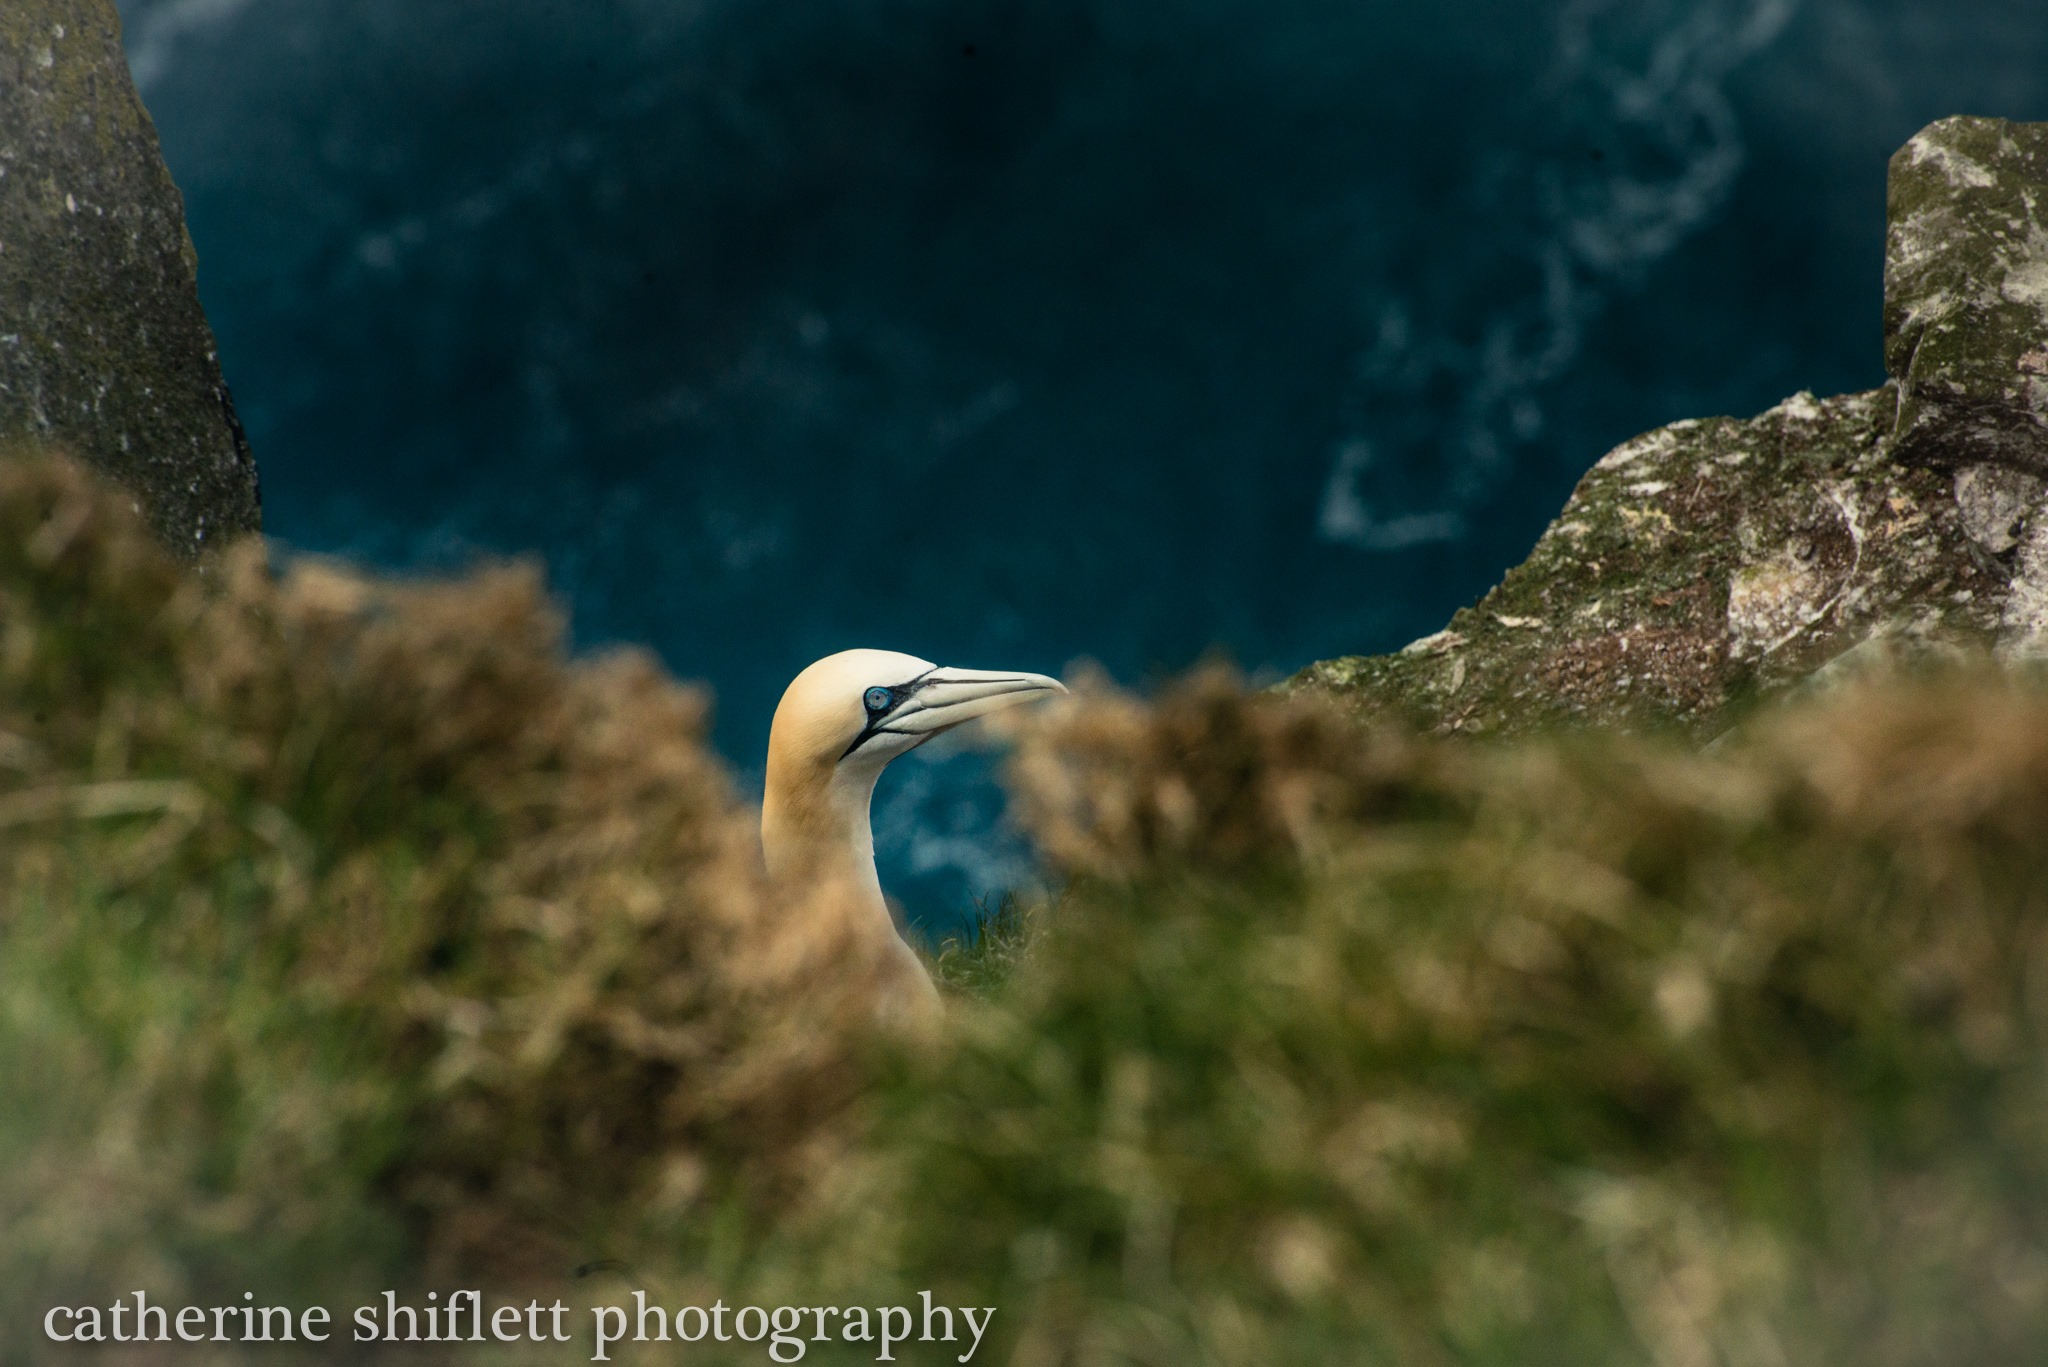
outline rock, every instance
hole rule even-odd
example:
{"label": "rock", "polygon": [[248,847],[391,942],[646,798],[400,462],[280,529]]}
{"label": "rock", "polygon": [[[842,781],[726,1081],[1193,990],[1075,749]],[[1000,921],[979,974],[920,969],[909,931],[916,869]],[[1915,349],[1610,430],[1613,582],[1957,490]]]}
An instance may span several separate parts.
{"label": "rock", "polygon": [[186,557],[260,524],[256,467],[230,401],[196,289],[196,257],[184,225],[182,200],[161,159],[156,133],[129,77],[114,0],[0,0],[0,448],[11,443],[62,447],[133,492],[152,527],[174,550]]}
{"label": "rock", "polygon": [[1884,317],[1885,368],[1900,390],[1899,415],[1891,440],[1898,460],[1950,468],[1978,461],[2048,476],[2048,124],[2018,124],[1996,119],[1957,117],[1933,123],[1905,144],[1890,162]]}
{"label": "rock", "polygon": [[1930,125],[1891,159],[1884,351],[1892,380],[1883,389],[1824,400],[1802,393],[1753,419],[1683,420],[1622,445],[1595,464],[1525,562],[1445,629],[1394,654],[1317,662],[1282,687],[1333,693],[1364,713],[1395,714],[1435,731],[1503,733],[1577,722],[1672,726],[1711,735],[1745,699],[1900,658],[1990,649],[2010,657],[2048,657],[2048,125],[1956,118]]}
{"label": "rock", "polygon": [[1954,476],[1954,494],[1967,532],[1977,544],[1996,556],[2011,551],[2018,543],[2030,513],[2041,498],[2048,483],[2033,473],[1990,464],[1973,464],[1960,467]]}
{"label": "rock", "polygon": [[2035,660],[2048,657],[2048,518],[2034,517],[2027,523],[2019,548],[2011,589],[2004,606],[2001,623],[2001,645],[2007,655]]}
{"label": "rock", "polygon": [[1447,629],[1391,655],[1321,661],[1286,685],[1335,693],[1373,711],[1395,713],[1440,732],[1514,733],[1569,722],[1669,724],[1704,733],[1718,729],[1731,703],[1799,681],[1847,649],[1873,639],[1915,650],[1949,650],[1992,639],[2001,629],[2007,586],[2002,564],[1974,546],[1948,476],[1892,461],[1886,446],[1897,397],[1888,388],[1822,401],[1804,393],[1751,420],[1689,420],[1639,437],[1605,456],[1589,471],[1530,556],[1475,606],[1459,611]]}

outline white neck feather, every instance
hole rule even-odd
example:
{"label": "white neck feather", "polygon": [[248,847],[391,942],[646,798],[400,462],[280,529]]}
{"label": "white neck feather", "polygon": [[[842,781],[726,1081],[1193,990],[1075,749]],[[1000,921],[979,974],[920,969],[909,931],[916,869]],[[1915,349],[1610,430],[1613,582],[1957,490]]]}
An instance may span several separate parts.
{"label": "white neck feather", "polygon": [[778,763],[771,753],[762,811],[762,845],[766,871],[775,883],[801,878],[814,886],[837,882],[855,902],[854,913],[880,935],[894,976],[901,977],[921,1003],[937,1006],[938,996],[920,960],[898,934],[881,889],[874,859],[871,814],[872,796],[882,765],[835,765],[821,773]]}

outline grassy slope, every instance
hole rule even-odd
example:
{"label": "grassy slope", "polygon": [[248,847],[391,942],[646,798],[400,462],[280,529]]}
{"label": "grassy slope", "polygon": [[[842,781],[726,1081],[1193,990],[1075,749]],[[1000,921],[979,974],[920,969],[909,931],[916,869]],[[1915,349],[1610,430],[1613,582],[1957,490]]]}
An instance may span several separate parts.
{"label": "grassy slope", "polygon": [[904,1048],[869,1033],[863,947],[820,909],[777,905],[753,867],[749,820],[701,743],[701,704],[635,658],[570,666],[533,575],[501,570],[455,586],[389,586],[314,566],[275,583],[246,557],[188,581],[157,560],[122,508],[64,469],[0,461],[0,1225],[0,1355],[34,1360],[40,1307],[146,1287],[161,1300],[357,1303],[367,1291],[484,1286],[511,1298],[898,1305],[928,1287],[945,1303],[1000,1307],[977,1362],[2036,1362],[2048,1343],[2043,1035],[2048,1003],[2048,693],[1991,673],[1895,682],[1760,715],[1708,756],[1666,742],[1581,734],[1486,747],[1357,730],[1310,701],[1245,697],[1227,678],[1198,676],[1155,704],[1086,694],[1023,733],[1011,771],[1020,809],[1065,888],[1047,908],[999,910],[976,943],[938,956],[954,995],[942,1042]]}

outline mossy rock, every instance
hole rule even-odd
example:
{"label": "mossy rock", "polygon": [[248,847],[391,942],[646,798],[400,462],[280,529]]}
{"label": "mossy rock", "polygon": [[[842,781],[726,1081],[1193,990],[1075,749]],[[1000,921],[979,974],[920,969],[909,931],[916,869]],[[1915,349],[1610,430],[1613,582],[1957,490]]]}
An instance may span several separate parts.
{"label": "mossy rock", "polygon": [[1321,661],[1298,674],[1286,687],[1331,692],[1375,713],[1391,713],[1441,732],[1522,732],[1575,722],[1669,725],[1704,735],[1719,730],[1742,701],[1801,681],[1851,649],[1947,650],[1995,642],[2008,589],[2003,564],[1972,543],[1946,476],[1892,461],[1885,443],[1897,401],[1890,387],[1822,401],[1802,393],[1753,419],[1684,420],[1624,443],[1593,466],[1528,558],[1478,603],[1455,614],[1448,628],[1390,655]]}
{"label": "mossy rock", "polygon": [[182,200],[162,160],[155,129],[132,84],[113,0],[8,0],[0,6],[0,443],[64,448],[131,492],[158,538],[185,558],[260,524],[256,468],[222,377],[214,340],[196,293],[196,256],[185,227]]}
{"label": "mossy rock", "polygon": [[1391,655],[1318,661],[1285,686],[1338,694],[1365,713],[1390,713],[1439,731],[1518,732],[1574,722],[1672,726],[1704,736],[1721,730],[1742,701],[1871,659],[1985,648],[2016,657],[2048,654],[2048,225],[2048,125],[1958,116],[1929,125],[1891,158],[1884,326],[1886,387],[1821,401],[1803,392],[1749,422],[1723,418],[1679,422],[1626,443],[1597,462],[1526,561],[1443,630]]}
{"label": "mossy rock", "polygon": [[2048,476],[2048,218],[2048,123],[2017,123],[1991,118],[1955,117],[1935,122],[1909,140],[1890,160],[1884,322],[1885,367],[1899,388],[1900,404],[1891,446],[1900,461],[1952,469],[1982,462]]}

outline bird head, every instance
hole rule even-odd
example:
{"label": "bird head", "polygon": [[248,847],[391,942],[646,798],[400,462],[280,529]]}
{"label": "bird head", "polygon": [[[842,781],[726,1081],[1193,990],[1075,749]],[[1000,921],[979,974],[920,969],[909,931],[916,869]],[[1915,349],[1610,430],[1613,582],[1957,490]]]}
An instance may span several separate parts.
{"label": "bird head", "polygon": [[1055,678],[1018,671],[988,671],[942,667],[908,654],[859,648],[828,656],[805,668],[785,690],[771,726],[770,763],[871,779],[892,759],[969,720],[1021,703],[1067,690]]}

